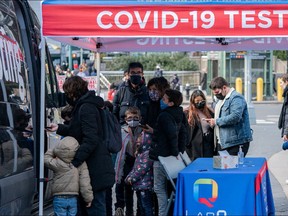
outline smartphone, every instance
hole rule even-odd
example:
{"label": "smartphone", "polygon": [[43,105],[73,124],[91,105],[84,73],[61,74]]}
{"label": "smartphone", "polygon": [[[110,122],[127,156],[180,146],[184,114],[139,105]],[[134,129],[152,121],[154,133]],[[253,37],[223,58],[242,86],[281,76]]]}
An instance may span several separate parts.
{"label": "smartphone", "polygon": [[149,127],[145,125],[140,125],[138,126],[144,129],[149,129]]}
{"label": "smartphone", "polygon": [[52,127],[50,126],[46,126],[45,129],[52,129]]}

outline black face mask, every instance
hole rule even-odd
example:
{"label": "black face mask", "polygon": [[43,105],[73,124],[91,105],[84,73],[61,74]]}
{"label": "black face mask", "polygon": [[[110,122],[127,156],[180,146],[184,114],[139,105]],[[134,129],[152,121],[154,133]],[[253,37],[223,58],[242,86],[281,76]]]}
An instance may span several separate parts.
{"label": "black face mask", "polygon": [[76,102],[76,100],[73,100],[73,99],[66,96],[66,101],[69,105],[74,106],[75,106]]}
{"label": "black face mask", "polygon": [[221,94],[223,93],[218,93],[220,94],[215,94],[216,98],[220,100],[222,100],[226,97]]}
{"label": "black face mask", "polygon": [[195,104],[195,106],[197,109],[201,109],[205,107],[206,103],[206,101],[202,101],[200,102]]}
{"label": "black face mask", "polygon": [[135,85],[139,85],[141,82],[142,77],[139,75],[138,75],[134,74],[136,75],[131,75],[130,78],[130,82]]}

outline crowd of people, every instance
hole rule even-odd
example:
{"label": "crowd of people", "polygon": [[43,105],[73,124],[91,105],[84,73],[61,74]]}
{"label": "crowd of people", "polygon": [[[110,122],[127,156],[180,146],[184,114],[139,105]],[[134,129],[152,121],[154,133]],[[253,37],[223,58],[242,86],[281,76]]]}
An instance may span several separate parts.
{"label": "crowd of people", "polygon": [[57,64],[55,67],[55,70],[57,75],[66,75],[67,79],[68,78],[72,76],[78,76],[82,77],[95,76],[97,75],[97,71],[92,62],[90,63],[84,62],[79,65],[78,64],[74,64],[73,66],[73,70],[71,72],[71,70],[65,62],[64,62],[60,65],[61,64]]}
{"label": "crowd of people", "polygon": [[[158,159],[159,156],[178,156],[180,152],[187,152],[192,161],[200,157],[212,157],[222,150],[226,150],[232,155],[237,155],[239,147],[247,154],[252,137],[246,101],[243,96],[235,91],[223,77],[217,77],[212,80],[209,86],[218,101],[214,109],[208,105],[205,94],[200,90],[193,91],[190,98],[190,103],[188,107],[182,107],[183,96],[179,90],[171,88],[170,82],[162,76],[156,76],[145,82],[143,65],[138,62],[132,62],[128,66],[121,83],[115,92],[112,104],[95,95],[95,91],[89,91],[86,82],[79,76],[74,76],[66,79],[63,88],[71,111],[68,120],[63,124],[51,124],[49,131],[60,135],[64,138],[55,149],[46,151],[45,164],[54,171],[55,184],[58,190],[53,190],[54,200],[54,210],[56,215],[84,215],[148,215],[164,215],[167,210],[169,187],[165,171]],[[122,149],[117,153],[111,154],[103,143],[103,126],[101,121],[99,109],[103,108],[108,104],[111,112],[115,115],[122,126]],[[111,187],[115,188],[116,202],[112,203]],[[137,197],[137,210],[134,209],[134,191]],[[66,158],[62,157],[60,153],[66,153]],[[72,198],[73,204],[69,205]],[[84,185],[83,178],[86,180]]]}

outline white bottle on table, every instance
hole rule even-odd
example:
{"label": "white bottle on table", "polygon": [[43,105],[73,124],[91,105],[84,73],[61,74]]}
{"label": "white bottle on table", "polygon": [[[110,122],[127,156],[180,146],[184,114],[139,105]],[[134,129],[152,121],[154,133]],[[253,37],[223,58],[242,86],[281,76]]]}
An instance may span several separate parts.
{"label": "white bottle on table", "polygon": [[243,146],[239,145],[238,159],[238,163],[239,165],[243,165],[244,163],[244,152],[242,151],[242,147]]}

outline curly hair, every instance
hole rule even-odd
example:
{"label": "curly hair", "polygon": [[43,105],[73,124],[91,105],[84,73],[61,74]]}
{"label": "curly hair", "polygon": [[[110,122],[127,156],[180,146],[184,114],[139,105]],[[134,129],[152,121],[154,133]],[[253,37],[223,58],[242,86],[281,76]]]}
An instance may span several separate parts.
{"label": "curly hair", "polygon": [[80,77],[78,76],[72,76],[74,77],[67,78],[64,83],[63,85],[63,89],[65,93],[70,98],[74,98],[78,99],[82,96],[86,94],[88,91],[88,83]]}
{"label": "curly hair", "polygon": [[[200,121],[199,117],[197,113],[197,108],[195,106],[195,98],[199,96],[203,98],[202,99],[206,101],[206,98],[204,94],[201,90],[196,90],[192,92],[190,99],[190,104],[188,110],[188,124],[191,126],[195,126],[196,122],[196,120]],[[210,118],[212,117],[210,113],[210,111],[213,111],[206,105],[205,105],[202,111],[204,115],[208,118]]]}

